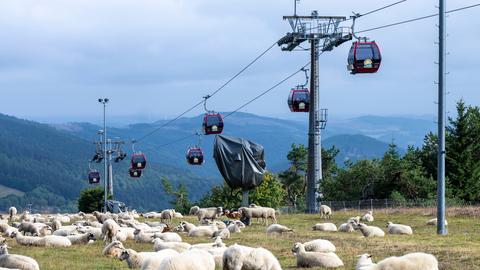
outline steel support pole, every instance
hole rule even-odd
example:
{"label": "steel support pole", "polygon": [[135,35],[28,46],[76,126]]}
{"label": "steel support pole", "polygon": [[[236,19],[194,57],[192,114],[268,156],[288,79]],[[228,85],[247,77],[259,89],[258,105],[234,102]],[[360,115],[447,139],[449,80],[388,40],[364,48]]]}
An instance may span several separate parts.
{"label": "steel support pole", "polygon": [[447,231],[445,227],[445,158],[446,154],[445,145],[446,106],[445,76],[446,78],[445,66],[446,50],[445,46],[446,30],[445,12],[446,0],[439,0],[439,57],[438,80],[438,131],[437,172],[437,234],[442,235],[446,235]]}
{"label": "steel support pole", "polygon": [[320,179],[319,173],[321,173],[318,167],[321,156],[319,140],[320,140],[319,113],[319,88],[318,69],[319,47],[318,49],[319,40],[315,39],[311,39],[311,67],[310,96],[312,97],[310,102],[309,121],[308,144],[308,153],[307,176],[307,189],[306,212],[309,213],[314,213],[316,210],[316,189]]}
{"label": "steel support pole", "polygon": [[113,170],[112,166],[111,157],[112,153],[110,152],[109,151],[109,155],[108,172],[108,181],[109,179],[108,188],[109,194],[113,200]]}
{"label": "steel support pole", "polygon": [[106,103],[107,102],[103,101],[104,110],[103,111],[103,120],[104,124],[103,131],[103,144],[104,148],[103,148],[104,168],[104,212],[107,212],[107,203],[108,191],[107,184],[109,180],[108,178],[107,165],[108,160],[107,153],[107,142],[106,117]]}

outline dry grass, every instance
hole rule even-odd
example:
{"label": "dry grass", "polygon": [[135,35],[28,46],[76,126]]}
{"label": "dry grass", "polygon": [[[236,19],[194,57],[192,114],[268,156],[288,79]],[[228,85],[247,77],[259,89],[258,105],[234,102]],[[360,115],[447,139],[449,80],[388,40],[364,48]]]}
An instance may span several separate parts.
{"label": "dry grass", "polygon": [[[439,259],[441,269],[458,269],[467,270],[480,269],[480,221],[477,215],[472,216],[456,214],[448,217],[449,226],[449,236],[437,236],[435,226],[425,226],[426,220],[432,218],[430,210],[420,209],[405,209],[397,211],[392,209],[387,212],[381,211],[374,213],[375,219],[374,225],[384,228],[387,221],[412,225],[414,232],[414,236],[394,236],[388,235],[384,238],[366,239],[361,237],[360,232],[350,233],[328,233],[312,231],[311,226],[316,223],[323,222],[318,215],[297,214],[293,215],[283,215],[279,217],[279,223],[295,229],[295,233],[278,236],[267,236],[264,227],[257,224],[244,230],[241,234],[233,234],[231,239],[224,241],[228,244],[237,243],[255,247],[262,246],[272,251],[279,259],[284,269],[295,269],[295,259],[290,250],[295,242],[302,242],[318,238],[328,239],[336,245],[338,254],[345,264],[345,269],[354,269],[357,260],[356,255],[367,253],[373,254],[376,261],[388,256],[401,255],[406,253],[420,251],[434,254]],[[13,239],[9,239],[10,253],[27,255],[37,259],[42,269],[127,269],[126,264],[110,258],[100,256],[104,245],[99,240],[93,246],[77,246],[70,248],[49,248],[27,247],[18,246]],[[358,212],[336,212],[330,222],[338,225],[344,222],[347,218],[362,214]],[[124,246],[140,251],[151,251],[153,245],[128,242]],[[185,236],[184,240],[190,243],[206,242],[210,239],[192,239]],[[479,209],[470,209],[466,212],[478,213]],[[192,217],[186,219],[193,221]]]}

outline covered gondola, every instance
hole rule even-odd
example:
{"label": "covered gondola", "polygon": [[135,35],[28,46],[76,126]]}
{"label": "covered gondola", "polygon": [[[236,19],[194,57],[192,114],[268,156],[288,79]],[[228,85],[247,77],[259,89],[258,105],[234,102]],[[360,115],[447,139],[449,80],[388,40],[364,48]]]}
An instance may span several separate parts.
{"label": "covered gondola", "polygon": [[357,41],[352,44],[348,57],[348,64],[347,68],[350,70],[351,74],[364,73],[374,73],[378,71],[382,60],[380,50],[376,42],[374,41],[369,42],[369,41],[364,40],[362,41]]}
{"label": "covered gondola", "polygon": [[130,167],[129,172],[130,177],[135,178],[140,178],[142,175],[142,170],[133,168],[131,168]]}
{"label": "covered gondola", "polygon": [[99,184],[101,179],[100,174],[97,170],[89,170],[88,175],[89,184]]}
{"label": "covered gondola", "polygon": [[192,147],[187,150],[186,158],[187,162],[191,165],[202,165],[204,161],[204,154],[201,148],[197,147]]}
{"label": "covered gondola", "polygon": [[224,125],[224,121],[222,116],[220,113],[210,112],[204,115],[203,123],[202,128],[203,126],[203,131],[205,135],[220,134],[222,133]]}
{"label": "covered gondola", "polygon": [[290,93],[288,99],[288,105],[291,111],[294,112],[309,112],[310,104],[310,94],[308,89],[306,88],[295,88],[290,91]]}
{"label": "covered gondola", "polygon": [[131,168],[141,170],[145,169],[147,163],[146,158],[144,154],[139,152],[133,154],[131,160]]}

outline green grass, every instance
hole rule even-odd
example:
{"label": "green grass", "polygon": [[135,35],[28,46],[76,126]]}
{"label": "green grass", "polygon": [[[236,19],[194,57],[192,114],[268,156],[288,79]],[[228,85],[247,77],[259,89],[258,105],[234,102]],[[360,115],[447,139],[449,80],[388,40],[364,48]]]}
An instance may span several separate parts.
{"label": "green grass", "polygon": [[[290,250],[295,242],[303,242],[319,238],[330,240],[336,245],[338,254],[345,264],[345,269],[354,269],[357,260],[356,256],[365,253],[373,254],[374,262],[393,255],[401,255],[411,252],[425,252],[434,254],[440,262],[440,269],[460,269],[465,270],[480,269],[480,221],[478,217],[460,216],[453,215],[448,217],[449,227],[449,236],[437,236],[435,226],[425,226],[426,220],[432,218],[431,211],[420,210],[416,211],[391,210],[389,214],[379,210],[374,213],[375,219],[374,225],[384,228],[387,221],[412,225],[414,232],[414,236],[399,236],[387,235],[383,238],[364,239],[359,232],[352,233],[324,232],[312,231],[310,226],[324,221],[320,220],[319,215],[296,214],[292,215],[280,215],[279,223],[293,228],[296,232],[279,236],[268,236],[265,232],[265,227],[254,222],[254,226],[248,227],[239,234],[232,234],[232,238],[225,241],[228,245],[235,243],[256,247],[263,247],[269,249],[279,260],[284,269],[295,269],[295,259]],[[93,246],[76,246],[69,248],[46,248],[18,246],[13,239],[9,239],[10,254],[23,254],[35,258],[39,263],[41,269],[127,269],[126,264],[111,258],[102,257],[103,242],[97,241]],[[361,214],[361,212],[336,212],[330,221],[338,225],[346,221],[349,217]],[[137,244],[133,242],[127,242],[124,246],[140,251],[152,251],[152,244]],[[212,241],[205,238],[192,238],[182,235],[185,242],[194,243]],[[193,222],[191,217],[185,219]]]}

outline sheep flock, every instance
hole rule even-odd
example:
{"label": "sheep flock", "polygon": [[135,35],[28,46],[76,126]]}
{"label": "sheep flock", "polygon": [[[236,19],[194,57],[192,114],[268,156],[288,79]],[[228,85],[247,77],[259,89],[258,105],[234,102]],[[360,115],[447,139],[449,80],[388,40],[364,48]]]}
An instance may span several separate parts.
{"label": "sheep flock", "polygon": [[[135,210],[117,214],[108,213],[42,214],[19,211],[14,207],[7,209],[6,214],[0,216],[0,269],[41,269],[35,258],[13,253],[24,247],[31,249],[74,249],[80,246],[87,248],[102,247],[97,256],[106,260],[119,261],[125,269],[174,270],[278,270],[282,268],[277,256],[286,256],[269,250],[268,240],[273,239],[280,239],[291,244],[291,260],[296,262],[294,267],[303,268],[313,267],[346,269],[342,257],[336,254],[345,246],[341,240],[335,238],[335,234],[354,234],[358,235],[355,241],[373,241],[368,239],[395,237],[394,241],[414,235],[416,227],[397,223],[393,220],[381,223],[375,219],[372,210],[349,218],[343,223],[333,223],[331,218],[336,215],[328,206],[322,205],[316,215],[316,222],[307,228],[298,228],[294,223],[282,224],[282,217],[277,209],[252,204],[247,207],[231,210],[218,206],[203,208],[194,205],[188,213],[179,213],[172,209],[166,209],[156,212],[139,213]],[[356,270],[380,269],[403,270],[439,270],[439,264],[435,256],[415,249],[411,252],[380,259],[375,264],[367,248],[364,254],[350,254],[357,261]],[[263,236],[258,237],[258,245],[245,245],[242,239],[250,237],[251,228],[263,228]],[[298,237],[297,230],[310,230],[310,238]],[[140,245],[149,246],[148,250],[138,250]],[[94,261],[94,257],[85,259]],[[424,226],[432,222],[427,221]]]}

